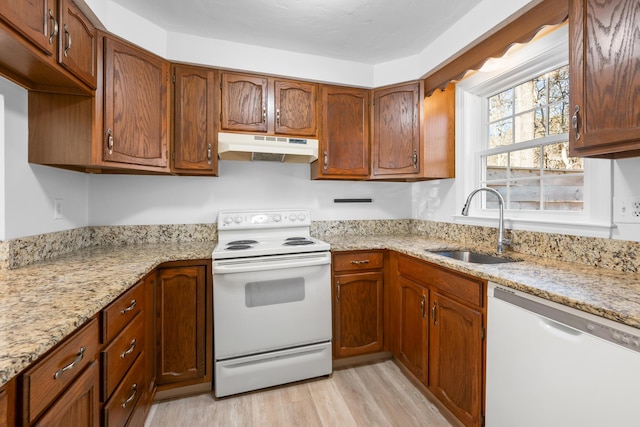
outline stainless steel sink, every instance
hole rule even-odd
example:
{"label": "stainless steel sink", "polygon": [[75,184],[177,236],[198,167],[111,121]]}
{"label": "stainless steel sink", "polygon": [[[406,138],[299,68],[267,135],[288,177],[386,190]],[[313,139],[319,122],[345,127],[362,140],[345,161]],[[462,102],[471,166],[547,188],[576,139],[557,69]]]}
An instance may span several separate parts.
{"label": "stainless steel sink", "polygon": [[516,262],[521,260],[504,257],[499,257],[481,253],[471,251],[459,250],[448,250],[432,251],[430,250],[429,252],[454,259],[467,262],[481,264],[492,264]]}

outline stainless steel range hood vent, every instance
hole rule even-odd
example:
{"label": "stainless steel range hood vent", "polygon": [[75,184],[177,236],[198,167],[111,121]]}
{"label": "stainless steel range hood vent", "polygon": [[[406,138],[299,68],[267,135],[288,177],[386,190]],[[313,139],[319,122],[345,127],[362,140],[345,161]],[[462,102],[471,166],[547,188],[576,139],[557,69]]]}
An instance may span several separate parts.
{"label": "stainless steel range hood vent", "polygon": [[257,135],[226,133],[220,132],[218,135],[218,155],[221,160],[262,161],[275,161],[285,163],[310,163],[318,159],[318,139]]}

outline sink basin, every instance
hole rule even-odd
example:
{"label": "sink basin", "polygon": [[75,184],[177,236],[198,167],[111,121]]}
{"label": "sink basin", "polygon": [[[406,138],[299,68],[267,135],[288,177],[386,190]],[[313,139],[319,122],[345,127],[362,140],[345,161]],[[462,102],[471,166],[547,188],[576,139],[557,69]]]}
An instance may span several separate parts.
{"label": "sink basin", "polygon": [[471,251],[457,250],[445,250],[443,251],[429,251],[435,254],[466,262],[482,264],[494,264],[515,262],[519,260],[489,255]]}

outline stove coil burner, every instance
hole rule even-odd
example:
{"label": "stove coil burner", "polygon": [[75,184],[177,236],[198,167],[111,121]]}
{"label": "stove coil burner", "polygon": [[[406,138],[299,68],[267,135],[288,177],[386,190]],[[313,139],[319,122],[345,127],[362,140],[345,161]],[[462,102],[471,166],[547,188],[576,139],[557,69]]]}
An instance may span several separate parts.
{"label": "stove coil burner", "polygon": [[237,241],[232,241],[227,243],[227,248],[226,246],[225,250],[240,250],[249,249],[253,247],[252,245],[257,244],[258,242],[254,240],[235,240]]}
{"label": "stove coil burner", "polygon": [[285,243],[282,245],[289,246],[295,246],[310,245],[315,243],[316,242],[306,239],[308,238],[302,237],[292,237],[285,239]]}

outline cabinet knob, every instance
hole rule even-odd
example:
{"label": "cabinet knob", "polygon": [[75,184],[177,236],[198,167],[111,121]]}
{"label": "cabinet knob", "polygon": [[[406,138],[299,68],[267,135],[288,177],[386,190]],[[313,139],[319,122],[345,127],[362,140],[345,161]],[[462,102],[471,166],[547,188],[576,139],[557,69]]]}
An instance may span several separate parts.
{"label": "cabinet knob", "polygon": [[262,114],[263,118],[263,123],[266,123],[267,119],[267,117],[266,106],[263,106],[263,110]]}
{"label": "cabinet knob", "polygon": [[414,169],[417,169],[418,165],[418,159],[417,152],[415,149],[413,152],[413,165]]}
{"label": "cabinet knob", "polygon": [[113,133],[110,127],[108,130],[107,128],[107,150],[109,155],[113,154],[114,143],[113,134]]}
{"label": "cabinet knob", "polygon": [[276,118],[277,126],[280,126],[280,111],[281,110],[277,109],[276,114]]}
{"label": "cabinet knob", "polygon": [[207,161],[210,166],[212,163],[212,146],[209,142],[209,144],[207,144]]}
{"label": "cabinet knob", "polygon": [[49,40],[49,44],[53,44],[53,41],[57,36],[59,32],[59,26],[57,21],[54,16],[53,11],[52,9],[49,9],[49,18],[51,25],[52,31],[51,29]]}
{"label": "cabinet knob", "polygon": [[572,118],[572,124],[575,135],[575,139],[576,141],[580,139],[579,126],[579,115],[580,109],[579,105],[575,105],[574,114]]}
{"label": "cabinet knob", "polygon": [[328,154],[326,150],[323,153],[323,169],[325,169],[326,170],[328,166]]}

